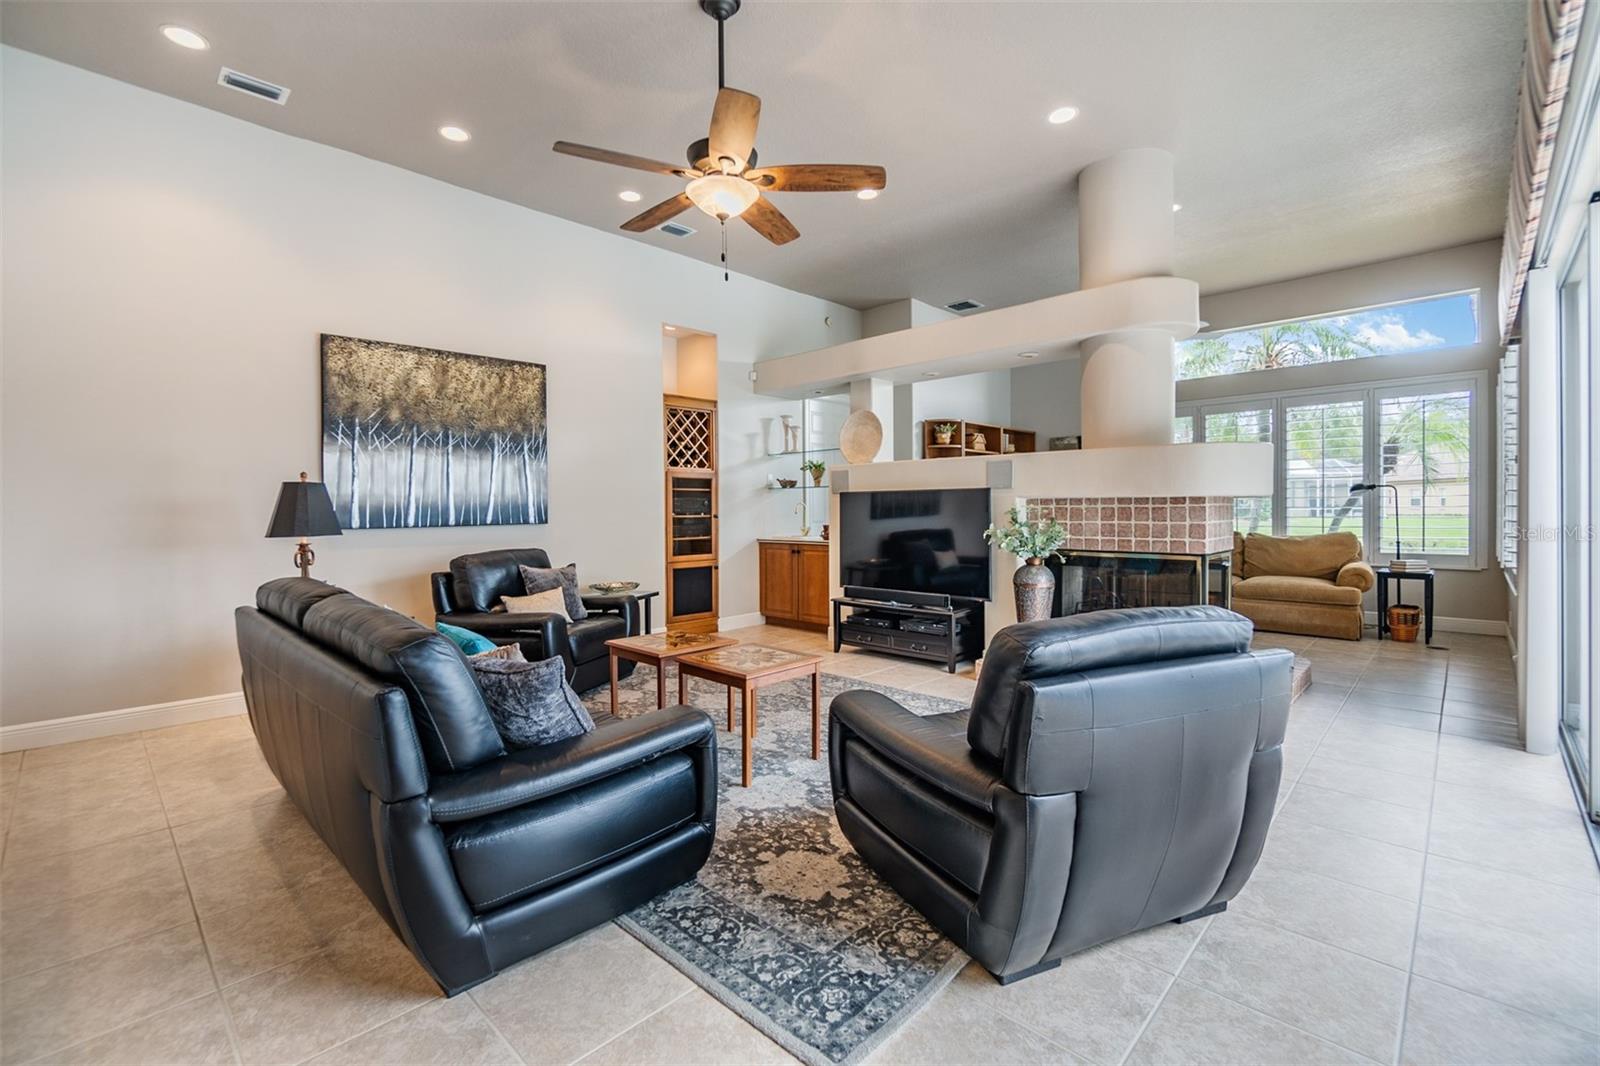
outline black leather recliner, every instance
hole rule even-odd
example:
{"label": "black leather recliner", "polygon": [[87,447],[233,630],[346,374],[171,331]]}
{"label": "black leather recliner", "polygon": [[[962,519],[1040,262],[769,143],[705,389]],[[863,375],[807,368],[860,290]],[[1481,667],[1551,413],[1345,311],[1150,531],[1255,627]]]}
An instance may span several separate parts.
{"label": "black leather recliner", "polygon": [[[543,549],[531,548],[497,550],[460,556],[451,561],[449,571],[431,574],[433,599],[438,620],[478,633],[500,645],[519,643],[527,659],[536,660],[559,655],[565,662],[569,683],[580,693],[609,682],[608,640],[642,634],[642,611],[638,600],[628,595],[590,595],[582,597],[589,617],[579,621],[568,621],[564,616],[550,613],[510,613],[493,610],[505,595],[524,595],[520,566],[548,568],[551,562]],[[630,677],[635,665],[630,659],[618,662],[618,678]]]}
{"label": "black leather recliner", "polygon": [[1162,922],[1198,917],[1223,909],[1253,871],[1264,843],[1278,791],[1293,655],[1285,650],[1248,651],[1253,627],[1244,617],[1214,606],[1106,611],[1007,627],[990,644],[971,710],[920,718],[878,692],[848,691],[831,701],[830,766],[837,821],[860,855],[936,926],[1004,983],[1054,967],[1066,955]]}
{"label": "black leather recliner", "polygon": [[238,608],[236,623],[249,718],[268,765],[316,831],[446,994],[454,995],[526,957],[606,921],[693,877],[710,854],[716,815],[715,729],[709,716],[690,707],[672,707],[625,719],[601,713],[592,732],[554,744],[506,751],[459,648],[433,630],[318,580],[288,577],[261,586],[255,606]]}

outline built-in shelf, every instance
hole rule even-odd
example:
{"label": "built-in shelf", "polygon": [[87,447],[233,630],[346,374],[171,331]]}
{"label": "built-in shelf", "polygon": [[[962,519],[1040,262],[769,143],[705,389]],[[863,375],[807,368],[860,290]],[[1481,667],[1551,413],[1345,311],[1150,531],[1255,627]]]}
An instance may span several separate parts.
{"label": "built-in shelf", "polygon": [[[929,458],[943,458],[970,455],[990,456],[1033,452],[1037,449],[1035,431],[958,419],[928,419],[923,421],[923,456]],[[949,444],[938,444],[935,439],[935,426],[949,423],[956,427]],[[981,434],[984,439],[982,448],[973,445],[975,434]]]}
{"label": "built-in shelf", "polygon": [[816,448],[806,448],[795,450],[771,451],[766,453],[767,458],[774,458],[787,456],[828,453],[836,453],[842,450],[836,447],[820,447]]}
{"label": "built-in shelf", "polygon": [[768,489],[772,491],[825,490],[830,486],[825,482],[820,485],[809,483],[799,484],[793,486],[769,485]]}

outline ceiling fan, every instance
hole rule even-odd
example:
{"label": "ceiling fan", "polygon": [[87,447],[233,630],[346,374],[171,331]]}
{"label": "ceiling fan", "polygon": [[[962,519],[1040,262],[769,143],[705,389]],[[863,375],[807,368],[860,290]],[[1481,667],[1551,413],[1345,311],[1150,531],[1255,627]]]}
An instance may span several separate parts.
{"label": "ceiling fan", "polygon": [[644,171],[671,175],[688,180],[684,191],[644,211],[620,226],[630,232],[647,232],[694,206],[723,223],[737,216],[771,242],[781,246],[799,237],[799,231],[763,193],[770,192],[836,192],[883,189],[887,180],[882,166],[839,164],[805,164],[758,167],[754,148],[761,101],[755,95],[724,86],[723,23],[740,9],[740,0],[700,0],[701,9],[716,20],[718,28],[718,92],[707,137],[690,144],[687,151],[688,166],[679,166],[629,154],[562,141],[553,144],[556,152]]}

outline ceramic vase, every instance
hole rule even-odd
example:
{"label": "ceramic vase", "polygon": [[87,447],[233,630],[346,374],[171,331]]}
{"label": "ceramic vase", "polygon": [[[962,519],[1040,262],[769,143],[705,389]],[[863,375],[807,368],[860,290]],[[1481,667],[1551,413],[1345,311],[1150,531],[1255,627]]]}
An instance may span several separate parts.
{"label": "ceramic vase", "polygon": [[1053,574],[1040,557],[1031,557],[1015,572],[1013,580],[1018,623],[1048,619],[1051,615],[1053,596],[1056,582]]}

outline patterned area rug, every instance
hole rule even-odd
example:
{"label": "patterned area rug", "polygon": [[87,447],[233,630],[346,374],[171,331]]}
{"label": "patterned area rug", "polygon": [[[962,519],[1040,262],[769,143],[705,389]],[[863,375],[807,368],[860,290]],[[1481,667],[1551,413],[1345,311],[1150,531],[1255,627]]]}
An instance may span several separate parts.
{"label": "patterned area rug", "polygon": [[[919,715],[963,709],[959,703],[826,674],[822,678],[824,758],[810,759],[809,681],[773,685],[759,693],[753,786],[740,788],[739,739],[725,731],[725,689],[692,681],[689,702],[708,710],[718,722],[720,792],[716,844],[699,877],[619,919],[619,924],[795,1056],[816,1066],[856,1063],[902,1025],[957,973],[967,958],[859,860],[834,820],[825,746],[827,703],[842,690],[862,688],[885,692]],[[630,716],[654,708],[655,680],[651,668],[642,666],[619,689],[619,714]],[[592,711],[607,708],[608,692],[602,687],[585,697]]]}

